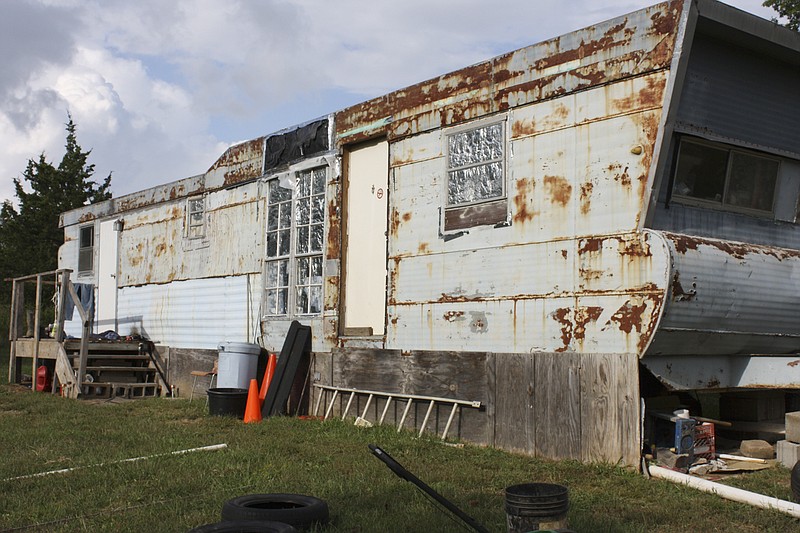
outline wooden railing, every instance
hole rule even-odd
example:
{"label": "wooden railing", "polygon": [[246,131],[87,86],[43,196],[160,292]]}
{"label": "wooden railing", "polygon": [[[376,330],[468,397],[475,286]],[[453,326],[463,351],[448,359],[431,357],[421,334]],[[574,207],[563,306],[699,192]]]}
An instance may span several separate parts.
{"label": "wooden railing", "polygon": [[[80,393],[79,382],[63,346],[67,296],[70,295],[80,316],[82,325],[79,363],[77,376],[84,376],[93,316],[88,309],[84,309],[73,284],[70,279],[72,271],[67,268],[12,279],[12,291],[11,312],[9,328],[10,353],[9,364],[9,383],[19,383],[23,380],[18,357],[18,349],[23,338],[21,331],[21,320],[25,313],[25,284],[35,282],[36,292],[32,324],[32,337],[24,337],[25,341],[33,340],[30,355],[32,359],[32,378],[35,388],[36,370],[39,366],[40,351],[43,343],[55,343],[54,349],[48,350],[49,358],[56,361],[52,387],[54,393],[61,387],[62,394],[75,399]],[[44,286],[53,286],[57,301],[54,311],[52,338],[43,338],[41,334],[42,326],[42,300]]]}

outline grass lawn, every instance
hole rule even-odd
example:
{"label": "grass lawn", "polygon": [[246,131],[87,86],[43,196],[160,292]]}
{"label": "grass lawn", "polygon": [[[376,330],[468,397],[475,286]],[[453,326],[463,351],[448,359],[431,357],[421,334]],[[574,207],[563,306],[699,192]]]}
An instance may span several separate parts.
{"label": "grass lawn", "polygon": [[[418,439],[408,432],[397,434],[392,427],[358,428],[349,423],[278,418],[247,425],[231,418],[206,416],[204,401],[155,399],[121,402],[75,401],[29,391],[17,386],[0,385],[0,531],[23,529],[41,531],[114,531],[179,532],[218,520],[222,503],[231,498],[249,493],[296,492],[326,499],[331,510],[331,523],[317,530],[323,532],[436,532],[465,531],[464,526],[433,506],[420,490],[399,478],[368,452],[368,443],[378,444],[412,472],[493,532],[505,532],[504,487],[521,482],[551,482],[566,485],[570,491],[569,525],[578,532],[783,532],[800,530],[800,521],[776,512],[752,508],[612,466],[546,461],[474,446],[451,447],[429,438]],[[732,484],[790,500],[789,470],[780,468],[731,479]],[[221,451],[162,456],[141,461],[95,466],[100,463],[221,443],[228,445]],[[14,480],[8,478],[70,467],[83,467],[68,473]]]}

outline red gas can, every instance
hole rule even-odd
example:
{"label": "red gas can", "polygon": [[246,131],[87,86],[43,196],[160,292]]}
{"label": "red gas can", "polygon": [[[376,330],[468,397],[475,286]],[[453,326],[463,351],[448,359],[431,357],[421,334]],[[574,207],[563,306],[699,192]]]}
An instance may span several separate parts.
{"label": "red gas can", "polygon": [[51,378],[49,370],[45,365],[42,365],[37,368],[36,387],[36,391],[44,392],[50,390],[52,386]]}

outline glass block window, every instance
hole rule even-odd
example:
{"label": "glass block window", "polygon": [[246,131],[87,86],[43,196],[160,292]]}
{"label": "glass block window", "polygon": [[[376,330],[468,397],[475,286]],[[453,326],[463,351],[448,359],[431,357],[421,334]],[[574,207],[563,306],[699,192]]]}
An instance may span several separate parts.
{"label": "glass block window", "polygon": [[317,314],[322,313],[323,256],[326,168],[316,168],[294,174],[294,186],[290,188],[282,187],[277,179],[269,182],[266,238],[267,236],[265,279],[265,314],[276,316]]}
{"label": "glass block window", "polygon": [[94,225],[91,225],[80,227],[79,240],[78,274],[93,272]]}
{"label": "glass block window", "polygon": [[729,210],[738,211],[772,213],[780,163],[778,159],[735,148],[719,143],[683,138],[680,143],[673,190],[673,195],[680,200],[709,205],[717,205]]}
{"label": "glass block window", "polygon": [[467,130],[459,131],[447,136],[447,169],[448,173],[447,194],[447,207],[465,206],[504,197],[504,123],[496,123]]}
{"label": "glass block window", "polygon": [[187,234],[188,238],[193,239],[205,237],[205,201],[203,197],[197,197],[187,199]]}

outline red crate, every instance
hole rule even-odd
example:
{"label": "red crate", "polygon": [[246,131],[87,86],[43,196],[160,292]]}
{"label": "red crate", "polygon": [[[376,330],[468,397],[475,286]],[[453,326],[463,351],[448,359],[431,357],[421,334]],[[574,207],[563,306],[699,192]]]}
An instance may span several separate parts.
{"label": "red crate", "polygon": [[694,431],[694,439],[693,452],[695,457],[700,457],[710,459],[708,460],[715,458],[716,447],[715,446],[715,429],[713,423],[706,422],[696,425]]}

